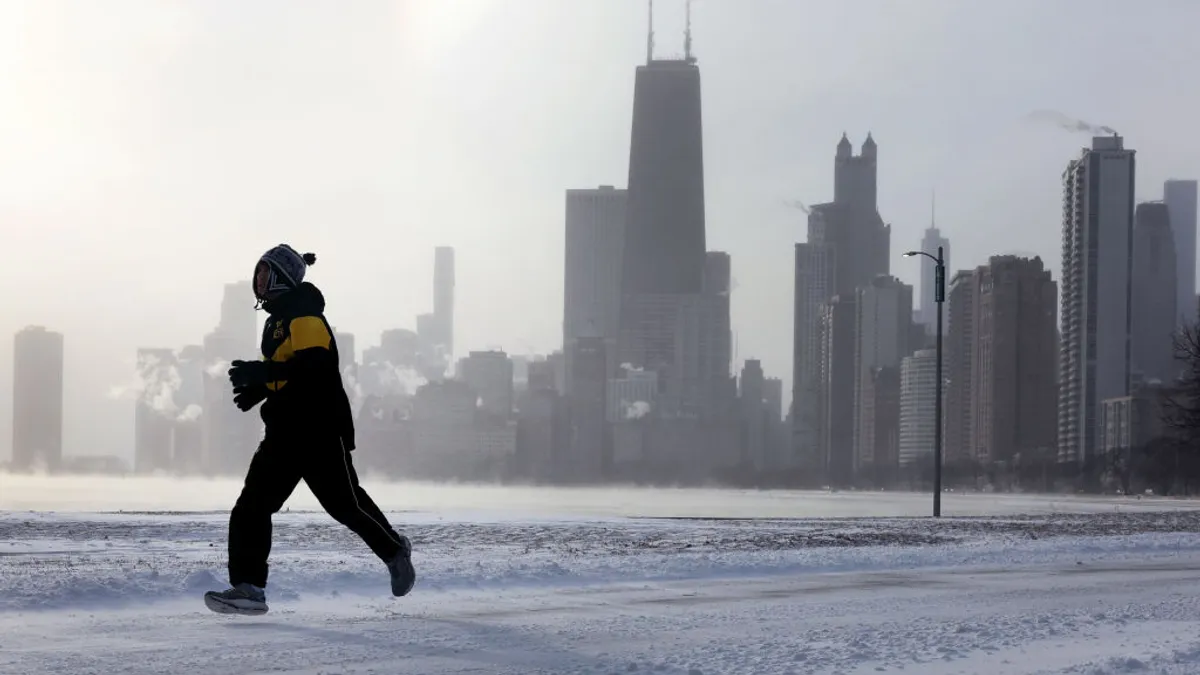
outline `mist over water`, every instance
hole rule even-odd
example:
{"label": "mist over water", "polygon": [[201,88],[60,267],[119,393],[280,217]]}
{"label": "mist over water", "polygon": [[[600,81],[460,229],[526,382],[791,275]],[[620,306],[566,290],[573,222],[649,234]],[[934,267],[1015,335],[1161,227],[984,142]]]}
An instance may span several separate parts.
{"label": "mist over water", "polygon": [[[884,492],[828,492],[781,490],[743,490],[708,488],[573,487],[569,488],[402,482],[390,482],[364,474],[363,486],[385,512],[470,513],[482,515],[602,518],[615,517],[782,518],[923,517],[930,514],[931,495],[920,493]],[[0,473],[0,510],[82,512],[141,511],[228,511],[235,501],[242,486],[239,479],[73,476],[20,475]],[[946,517],[1184,509],[1200,508],[1199,500],[1152,499],[1005,494],[945,494],[942,502]],[[284,507],[293,510],[322,510],[308,488],[301,482]]]}

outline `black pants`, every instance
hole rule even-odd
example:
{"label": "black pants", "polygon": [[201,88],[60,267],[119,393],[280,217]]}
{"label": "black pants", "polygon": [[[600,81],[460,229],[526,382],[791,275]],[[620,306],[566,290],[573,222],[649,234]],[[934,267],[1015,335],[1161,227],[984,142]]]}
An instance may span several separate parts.
{"label": "black pants", "polygon": [[251,461],[241,493],[231,513],[229,524],[229,572],[231,585],[245,582],[261,587],[266,587],[272,535],[272,515],[280,510],[302,478],[327,513],[357,534],[381,560],[388,561],[399,552],[401,538],[360,485],[349,452],[344,450],[340,440],[288,439],[272,435],[268,432]]}

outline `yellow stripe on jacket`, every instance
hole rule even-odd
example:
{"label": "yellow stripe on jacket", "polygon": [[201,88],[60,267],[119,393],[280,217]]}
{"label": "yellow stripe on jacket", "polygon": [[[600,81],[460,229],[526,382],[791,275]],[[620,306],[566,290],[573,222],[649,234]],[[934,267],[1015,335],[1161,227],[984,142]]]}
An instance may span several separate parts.
{"label": "yellow stripe on jacket", "polygon": [[[270,360],[277,362],[285,362],[291,359],[297,351],[314,348],[329,349],[332,343],[332,337],[321,318],[311,316],[295,318],[290,322],[288,337],[277,347]],[[278,391],[286,385],[286,380],[271,381],[267,386],[272,391]]]}

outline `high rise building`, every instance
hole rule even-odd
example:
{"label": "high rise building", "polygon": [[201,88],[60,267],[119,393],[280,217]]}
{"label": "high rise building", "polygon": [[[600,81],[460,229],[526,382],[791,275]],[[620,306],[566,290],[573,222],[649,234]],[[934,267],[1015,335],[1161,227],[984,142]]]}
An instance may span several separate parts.
{"label": "high rise building", "polygon": [[251,281],[225,283],[219,322],[215,330],[204,338],[203,345],[205,368],[203,406],[204,413],[200,426],[202,465],[208,474],[237,474],[243,472],[261,437],[262,424],[257,414],[242,412],[234,406],[226,372],[231,360],[260,358],[261,350],[260,321],[254,308],[256,303]]}
{"label": "high rise building", "polygon": [[900,368],[899,425],[899,462],[901,466],[910,466],[932,455],[935,449],[936,437],[936,375],[937,357],[936,350],[920,350],[904,358]]}
{"label": "high rise building", "polygon": [[[832,316],[825,305],[835,296],[841,296],[841,314],[851,305],[858,290],[889,271],[890,226],[883,223],[877,208],[877,145],[869,133],[858,156],[854,155],[849,139],[843,133],[834,157],[834,201],[813,206],[808,215],[807,242],[797,247],[793,359],[793,452],[800,465],[811,468],[809,482],[818,477],[849,483],[853,464],[853,433],[856,415],[854,394],[857,378],[849,376],[849,396],[841,396],[844,384],[829,380],[830,373],[854,371],[853,352],[856,345],[854,318],[836,330],[842,341],[835,350],[828,342]],[[827,359],[849,358],[850,362],[832,363]],[[831,473],[822,477],[822,467]],[[827,360],[816,364],[816,357]]]}
{"label": "high rise building", "polygon": [[822,335],[821,379],[823,390],[823,414],[825,418],[822,431],[822,440],[825,460],[820,483],[846,488],[853,483],[855,463],[854,448],[854,402],[857,374],[855,370],[857,306],[857,296],[853,294],[847,296],[837,295],[825,306],[822,321]]}
{"label": "high rise building", "polygon": [[63,335],[34,325],[16,333],[14,343],[13,400],[13,466],[18,470],[44,469],[54,471],[61,467],[63,451],[63,400],[64,358]]}
{"label": "high rise building", "polygon": [[970,400],[970,446],[980,463],[1011,462],[1019,454],[1025,457],[1041,456],[1056,444],[1057,438],[1057,286],[1040,258],[1024,258],[1013,256],[995,256],[973,273],[972,282],[974,316],[970,322],[973,352]]}
{"label": "high rise building", "polygon": [[821,441],[821,431],[823,424],[820,370],[821,341],[820,320],[825,306],[834,294],[834,255],[832,246],[821,243],[800,243],[795,245],[795,268],[793,346],[792,439],[793,457],[800,467],[817,473],[824,463]]}
{"label": "high rise building", "polygon": [[732,280],[731,259],[728,253],[717,251],[708,251],[706,256],[700,325],[699,365],[698,372],[703,399],[700,405],[708,417],[720,417],[731,413],[737,396],[737,384],[731,374],[732,362],[733,337],[731,321],[731,294]]}
{"label": "high rise building", "polygon": [[855,469],[877,477],[886,477],[894,471],[896,457],[877,457],[875,437],[878,426],[873,416],[874,407],[868,405],[867,389],[879,368],[900,368],[902,359],[912,353],[909,348],[912,320],[912,287],[894,277],[881,275],[858,291],[856,332],[854,422]]}
{"label": "high rise building", "polygon": [[627,191],[609,186],[601,186],[595,189],[572,189],[566,191],[566,212],[563,345],[579,337],[598,337],[617,339],[620,327],[620,299]]}
{"label": "high rise building", "polygon": [[137,352],[137,373],[142,388],[135,406],[135,426],[134,471],[139,474],[147,474],[172,471],[172,440],[175,421],[179,411],[174,397],[180,382],[174,351],[170,349],[140,348]]}
{"label": "high rise building", "polygon": [[[421,365],[421,340],[416,332],[406,329],[387,329],[381,333],[379,351],[371,353],[375,360],[379,358],[397,368],[419,370]],[[364,364],[372,361],[364,355]]]}
{"label": "high rise building", "polygon": [[1181,316],[1181,322],[1194,323],[1197,319],[1195,308],[1196,304],[1197,242],[1197,200],[1198,184],[1196,180],[1183,180],[1173,179],[1165,181],[1163,191],[1163,200],[1167,207],[1176,252],[1177,294],[1176,307]]}
{"label": "high rise building", "polygon": [[[917,315],[918,321],[924,328],[927,333],[932,334],[936,332],[937,305],[935,295],[935,262],[927,256],[920,256],[920,265],[919,298]],[[946,269],[950,269],[950,242],[943,235],[933,222],[925,231],[920,250],[936,257],[939,246],[943,249],[943,261]]]}
{"label": "high rise building", "polygon": [[694,294],[702,291],[706,242],[700,71],[693,59],[667,60],[651,58],[648,63],[636,68],[628,182],[627,223],[624,242],[622,291],[626,296],[640,294]]}
{"label": "high rise building", "polygon": [[972,395],[975,390],[973,378],[973,366],[975,335],[975,309],[977,298],[977,285],[974,270],[963,270],[955,274],[948,287],[947,299],[949,319],[949,327],[945,348],[945,365],[946,389],[944,432],[944,460],[949,463],[968,460],[974,457],[974,449],[972,445],[971,407]]}
{"label": "high rise building", "polygon": [[647,63],[636,69],[621,280],[619,358],[614,362],[657,371],[665,397],[659,401],[676,410],[694,412],[707,387],[700,386],[701,355],[688,351],[699,349],[704,326],[702,297],[705,289],[706,243],[700,72],[690,53],[680,60],[655,59],[650,52]]}
{"label": "high rise building", "polygon": [[455,263],[455,250],[448,246],[437,246],[435,250],[433,312],[436,324],[436,342],[442,349],[447,359],[451,358],[454,352]]}
{"label": "high rise building", "polygon": [[462,361],[462,378],[479,397],[479,406],[482,411],[495,418],[507,420],[513,414],[514,405],[513,362],[504,351],[473,351]]}
{"label": "high rise building", "polygon": [[352,375],[357,362],[355,336],[350,333],[337,331],[336,326],[334,329],[334,338],[338,346],[339,370],[344,376],[349,369]]}
{"label": "high rise building", "polygon": [[767,440],[768,426],[764,401],[765,377],[759,360],[750,359],[745,361],[740,378],[740,420],[741,456],[744,463],[760,471],[772,468],[771,458],[767,454],[768,445]]}
{"label": "high rise building", "polygon": [[609,358],[606,353],[607,343],[601,338],[579,338],[574,343],[575,354],[571,358],[573,387],[567,396],[570,424],[568,449],[560,465],[562,478],[574,482],[589,482],[603,479],[611,464],[611,434],[607,419],[607,391]]}
{"label": "high rise building", "polygon": [[856,444],[861,457],[866,458],[860,465],[861,471],[857,479],[860,483],[873,484],[878,487],[886,487],[895,481],[900,464],[899,440],[900,424],[900,399],[901,391],[900,370],[898,366],[872,367],[861,384],[859,392],[858,411],[859,424],[857,431]]}
{"label": "high rise building", "polygon": [[526,379],[526,386],[528,391],[535,391],[543,389],[557,390],[556,383],[555,370],[553,365],[549,360],[540,359],[529,362]]}
{"label": "high rise building", "polygon": [[1177,254],[1168,206],[1160,201],[1137,204],[1133,240],[1132,293],[1132,344],[1131,369],[1142,379],[1170,383],[1174,382],[1180,370],[1174,357],[1174,334],[1179,324],[1178,297],[1176,286],[1180,281],[1176,268]]}
{"label": "high rise building", "polygon": [[225,284],[222,299],[220,321],[217,329],[228,334],[238,341],[248,358],[254,358],[260,341],[259,328],[260,326],[255,308],[256,300],[250,280]]}
{"label": "high rise building", "polygon": [[1134,211],[1135,151],[1124,148],[1121,136],[1093,137],[1092,147],[1083,149],[1079,158],[1071,161],[1063,174],[1062,271],[1061,307],[1062,329],[1060,356],[1058,434],[1058,457],[1060,462],[1082,463],[1094,456],[1097,445],[1098,413],[1102,401],[1127,395],[1130,382],[1131,277]]}
{"label": "high rise building", "polygon": [[877,207],[877,172],[878,146],[869,133],[863,144],[860,155],[855,156],[848,138],[844,133],[835,153],[834,202],[814,206],[809,217],[809,241],[813,243],[828,243],[834,247],[838,262],[835,272],[835,289],[837,293],[848,293],[871,283],[877,276],[890,274],[890,241],[891,227],[883,222]]}
{"label": "high rise building", "polygon": [[570,391],[574,340],[583,337],[598,337],[608,341],[609,377],[615,376],[615,348],[620,332],[622,261],[626,220],[627,191],[609,186],[601,186],[595,189],[573,189],[566,192],[566,214],[563,341],[566,364],[566,389]]}
{"label": "high rise building", "polygon": [[244,472],[261,438],[262,423],[257,411],[243,412],[234,405],[227,372],[231,360],[246,358],[243,342],[233,335],[218,330],[206,336],[202,344],[207,365],[205,370],[202,430],[203,465],[206,474],[225,475],[236,475]]}

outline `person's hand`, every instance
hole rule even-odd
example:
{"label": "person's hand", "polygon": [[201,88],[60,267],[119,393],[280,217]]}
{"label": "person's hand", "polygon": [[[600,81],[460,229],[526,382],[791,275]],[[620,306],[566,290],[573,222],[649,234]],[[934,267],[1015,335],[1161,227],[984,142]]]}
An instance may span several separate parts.
{"label": "person's hand", "polygon": [[240,411],[246,412],[265,399],[268,394],[268,390],[265,384],[239,386],[234,388],[234,397],[233,401]]}
{"label": "person's hand", "polygon": [[228,373],[231,384],[236,388],[251,385],[265,385],[269,380],[269,363],[265,361],[252,361],[234,360]]}

